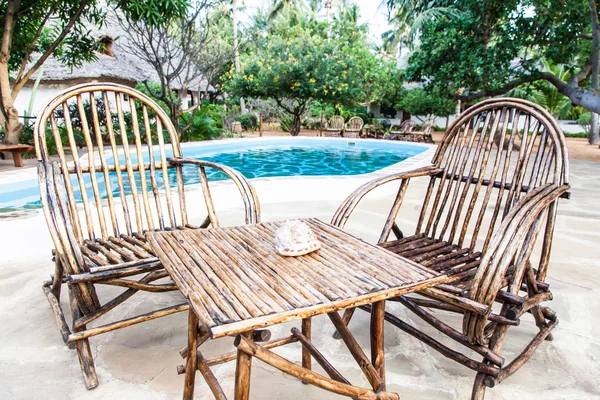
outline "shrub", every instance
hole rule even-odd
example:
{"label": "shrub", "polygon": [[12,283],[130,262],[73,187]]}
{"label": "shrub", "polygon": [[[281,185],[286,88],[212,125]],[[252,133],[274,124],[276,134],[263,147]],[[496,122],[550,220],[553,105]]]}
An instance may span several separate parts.
{"label": "shrub", "polygon": [[[214,118],[215,116],[216,110],[208,104],[204,104],[194,113],[192,123],[189,129],[183,131],[180,137],[180,142],[185,142],[205,140],[211,140],[217,138],[223,131],[221,118]],[[184,114],[179,120],[180,126],[184,126],[189,123],[189,119],[192,114]],[[220,124],[216,123],[220,120]]]}
{"label": "shrub", "polygon": [[257,129],[258,129],[258,119],[255,114],[251,113],[247,113],[245,114],[239,115],[236,119],[236,121],[240,122],[241,124],[242,129],[246,131],[250,130],[253,131]]}

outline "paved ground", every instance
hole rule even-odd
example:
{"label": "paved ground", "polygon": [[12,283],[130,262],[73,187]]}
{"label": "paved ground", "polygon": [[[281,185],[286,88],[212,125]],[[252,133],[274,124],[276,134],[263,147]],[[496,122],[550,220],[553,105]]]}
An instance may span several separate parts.
{"label": "paved ground", "polygon": [[[0,399],[177,399],[181,397],[183,377],[176,374],[175,367],[182,362],[177,352],[185,343],[186,316],[181,314],[124,329],[91,339],[101,386],[91,391],[84,390],[75,353],[67,349],[60,338],[46,300],[41,291],[41,283],[52,271],[50,256],[51,243],[43,216],[36,210],[21,217],[0,220]],[[556,294],[552,306],[558,313],[561,322],[554,332],[555,340],[544,344],[521,371],[488,393],[488,399],[600,399],[600,322],[600,261],[598,250],[600,238],[600,185],[599,164],[574,159],[572,166],[573,199],[561,204],[555,237],[555,244],[548,281]],[[473,372],[446,359],[405,334],[388,327],[386,331],[386,355],[389,389],[400,393],[403,399],[466,399],[469,395]],[[267,179],[256,182],[265,221],[314,215],[328,221],[341,200],[364,180],[354,179],[303,180]],[[323,399],[338,398],[289,378],[256,361],[252,373],[251,397],[255,399]],[[368,385],[342,344],[330,338],[333,330],[328,321],[319,317],[315,322],[314,340],[332,362],[354,384]],[[361,205],[348,229],[370,240],[374,239],[386,215],[393,187],[376,192]],[[147,311],[159,304],[166,306],[181,300],[176,293],[154,295],[135,295],[129,304],[115,311],[118,317],[130,316]],[[400,218],[404,226],[415,222],[420,197],[425,189],[425,182],[413,181]],[[222,186],[214,196],[221,205],[222,221],[235,223],[241,214],[224,200],[231,196],[230,188]],[[510,355],[518,354],[527,336],[535,331],[524,321],[513,333],[513,342],[506,349]],[[227,393],[232,393],[235,365],[230,363],[213,369]],[[368,317],[359,311],[351,326],[361,344],[368,346]],[[208,356],[231,350],[231,341],[223,340],[204,345]],[[277,351],[299,361],[299,345],[292,345]],[[199,379],[196,389],[196,399],[211,399],[207,387]],[[274,335],[285,335],[293,324],[274,328]],[[427,330],[420,321],[408,315],[409,320]],[[116,290],[104,290],[101,294],[108,295]],[[403,309],[390,305],[402,315]]]}

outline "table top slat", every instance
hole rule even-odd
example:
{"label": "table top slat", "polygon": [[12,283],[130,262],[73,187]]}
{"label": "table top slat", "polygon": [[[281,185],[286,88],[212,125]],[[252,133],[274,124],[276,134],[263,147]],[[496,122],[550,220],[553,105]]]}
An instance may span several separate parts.
{"label": "table top slat", "polygon": [[369,244],[329,224],[313,218],[302,220],[309,225],[322,245],[321,249],[300,257],[285,257],[278,254],[275,248],[275,233],[284,221],[242,226],[176,231],[148,232],[146,238],[180,290],[187,298],[202,324],[206,325],[212,337],[220,337],[274,324],[365,304],[443,283],[446,277],[375,245]]}

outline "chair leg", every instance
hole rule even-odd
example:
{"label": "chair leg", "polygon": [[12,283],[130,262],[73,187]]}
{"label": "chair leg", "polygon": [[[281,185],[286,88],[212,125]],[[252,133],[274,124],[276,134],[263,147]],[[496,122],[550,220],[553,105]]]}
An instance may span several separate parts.
{"label": "chair leg", "polygon": [[[93,357],[88,339],[77,341],[76,349],[86,389],[90,390],[98,386],[98,379],[94,364]],[[71,310],[74,321],[81,317],[81,312],[76,299],[72,293],[72,289],[69,284],[69,293]],[[76,332],[87,329],[83,326],[78,329],[73,329],[73,332]]]}
{"label": "chair leg", "polygon": [[472,391],[471,400],[483,400],[485,396],[486,387],[485,383],[485,379],[487,375],[480,372],[478,372],[475,378],[473,387]]}
{"label": "chair leg", "polygon": [[[342,319],[346,327],[349,323],[356,309],[354,308],[345,309]],[[333,335],[333,338],[338,340],[342,338],[341,334],[336,330]]]}
{"label": "chair leg", "polygon": [[60,302],[60,297],[63,275],[64,277],[63,268],[57,256],[55,263],[55,274],[53,278],[52,287],[51,289],[58,302]]}
{"label": "chair leg", "polygon": [[86,389],[90,390],[98,386],[98,380],[92,355],[90,346],[88,338],[77,342],[77,353]]}

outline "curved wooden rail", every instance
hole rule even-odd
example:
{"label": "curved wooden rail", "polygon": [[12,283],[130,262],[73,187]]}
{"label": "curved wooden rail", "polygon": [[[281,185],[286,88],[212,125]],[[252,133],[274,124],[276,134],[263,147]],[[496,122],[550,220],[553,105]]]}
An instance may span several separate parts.
{"label": "curved wooden rail", "polygon": [[[469,298],[481,304],[491,306],[496,299],[499,290],[503,287],[507,269],[512,265],[514,269],[510,286],[514,296],[518,293],[525,269],[541,228],[541,218],[550,204],[558,199],[565,192],[569,189],[570,185],[555,185],[549,184],[538,188],[523,198],[510,212],[500,226],[472,281]],[[485,333],[489,312],[483,315],[465,309],[465,316],[463,322],[463,331],[471,343],[483,344],[487,342]]]}

